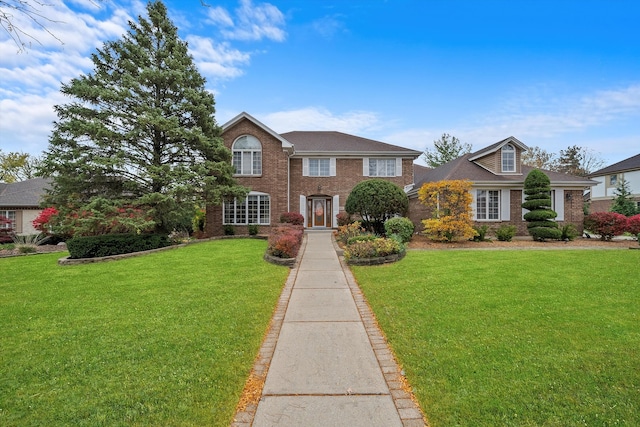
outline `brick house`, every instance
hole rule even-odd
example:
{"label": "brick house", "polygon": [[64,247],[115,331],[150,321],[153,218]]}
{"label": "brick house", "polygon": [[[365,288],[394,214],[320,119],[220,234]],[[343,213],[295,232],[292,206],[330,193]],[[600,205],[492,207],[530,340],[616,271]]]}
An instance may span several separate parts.
{"label": "brick house", "polygon": [[40,206],[41,198],[50,181],[44,178],[36,178],[23,181],[11,183],[0,183],[0,215],[8,218],[11,222],[10,227],[16,233],[22,235],[38,234],[40,232],[33,227],[32,222],[43,210]]}
{"label": "brick house", "polygon": [[[528,235],[523,215],[527,212],[520,206],[524,200],[523,187],[526,176],[534,168],[522,164],[521,155],[528,147],[512,136],[483,149],[460,157],[450,162],[433,169],[416,166],[414,187],[408,191],[409,199],[409,217],[419,230],[423,230],[422,219],[429,218],[430,214],[418,200],[417,190],[425,183],[446,180],[468,180],[472,181],[473,215],[475,225],[489,225],[490,229],[495,229],[504,224],[512,224],[516,226],[518,235]],[[580,177],[544,170],[551,180],[552,208],[558,215],[556,220],[559,224],[572,223],[582,233],[584,216],[583,205],[583,192],[596,182]]]}
{"label": "brick house", "polygon": [[248,224],[257,224],[263,234],[267,228],[278,223],[281,214],[285,212],[299,212],[305,219],[305,228],[337,228],[336,214],[344,210],[344,205],[351,190],[357,183],[374,177],[389,180],[403,188],[413,183],[413,162],[422,152],[338,132],[318,132],[298,131],[278,134],[248,114],[243,112],[222,126],[222,136],[224,143],[232,152],[237,182],[251,190],[246,199],[226,202],[221,206],[207,206],[206,234],[212,236],[223,234],[225,225],[232,225],[238,234],[246,234]]}
{"label": "brick house", "polygon": [[631,157],[599,170],[590,174],[589,177],[597,183],[591,188],[591,212],[605,212],[609,211],[612,205],[616,188],[623,178],[627,182],[633,199],[640,210],[640,154]]}

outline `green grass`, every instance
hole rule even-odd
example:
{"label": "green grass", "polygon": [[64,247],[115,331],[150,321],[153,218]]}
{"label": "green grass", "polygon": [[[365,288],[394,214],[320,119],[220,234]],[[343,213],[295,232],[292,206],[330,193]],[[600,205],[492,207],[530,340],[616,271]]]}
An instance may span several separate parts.
{"label": "green grass", "polygon": [[640,251],[523,251],[410,251],[402,262],[378,267],[351,267],[393,348],[432,426],[640,426]]}
{"label": "green grass", "polygon": [[0,426],[72,425],[76,426],[229,425],[236,405],[289,270],[262,261],[267,242],[247,239],[214,241],[115,262],[61,267],[56,262],[61,253],[0,259]]}

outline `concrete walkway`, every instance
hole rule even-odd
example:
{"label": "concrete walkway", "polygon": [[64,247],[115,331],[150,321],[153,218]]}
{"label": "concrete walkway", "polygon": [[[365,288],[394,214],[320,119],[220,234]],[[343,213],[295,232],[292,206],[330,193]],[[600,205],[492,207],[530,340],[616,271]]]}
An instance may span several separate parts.
{"label": "concrete walkway", "polygon": [[266,377],[258,405],[249,405],[245,411],[237,413],[233,426],[265,427],[270,426],[368,426],[424,426],[422,414],[402,385],[401,373],[350,271],[336,253],[331,231],[307,231],[298,264],[292,269],[271,324],[271,329],[263,345],[253,373],[255,377]]}

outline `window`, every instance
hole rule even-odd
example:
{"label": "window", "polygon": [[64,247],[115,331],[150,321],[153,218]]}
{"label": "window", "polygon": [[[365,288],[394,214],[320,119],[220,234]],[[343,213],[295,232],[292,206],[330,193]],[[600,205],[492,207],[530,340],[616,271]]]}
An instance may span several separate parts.
{"label": "window", "polygon": [[309,158],[309,176],[330,176],[330,159],[315,159]]}
{"label": "window", "polygon": [[501,150],[502,162],[502,172],[516,172],[516,154],[514,146],[510,144],[506,144],[508,145],[503,146]]}
{"label": "window", "polygon": [[232,161],[235,168],[236,174],[243,175],[261,175],[262,171],[262,159],[261,144],[258,139],[250,135],[245,135],[238,138],[234,143],[232,147],[233,159]]}
{"label": "window", "polygon": [[0,228],[5,229],[11,229],[15,230],[16,222],[16,211],[2,210],[0,210],[0,217],[5,217],[11,222],[9,223],[0,223]]}
{"label": "window", "polygon": [[265,194],[249,194],[246,199],[240,200],[236,199],[232,201],[224,203],[224,224],[234,224],[238,225],[251,224],[261,224],[266,225],[270,224],[270,196]]}
{"label": "window", "polygon": [[396,176],[396,159],[369,159],[369,176],[380,177],[392,177]]}
{"label": "window", "polygon": [[477,190],[476,197],[476,214],[478,220],[500,220],[500,190]]}
{"label": "window", "polygon": [[617,186],[617,175],[610,175],[609,178],[609,185],[612,186]]}

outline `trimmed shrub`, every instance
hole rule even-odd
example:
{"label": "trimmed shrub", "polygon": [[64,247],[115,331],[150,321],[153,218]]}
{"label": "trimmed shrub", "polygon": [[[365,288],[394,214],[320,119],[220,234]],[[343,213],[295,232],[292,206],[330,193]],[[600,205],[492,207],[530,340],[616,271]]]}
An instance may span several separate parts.
{"label": "trimmed shrub", "polygon": [[350,214],[358,214],[371,232],[381,235],[384,233],[384,223],[389,219],[397,215],[405,216],[408,211],[408,198],[404,190],[397,185],[389,181],[380,179],[371,179],[362,181],[353,187],[345,203],[345,211]]}
{"label": "trimmed shrub", "polygon": [[640,234],[640,214],[639,214],[632,216],[627,219],[627,229],[626,231],[634,235]]}
{"label": "trimmed shrub", "polygon": [[268,240],[268,244],[267,253],[272,256],[280,258],[295,258],[297,255],[301,245],[304,233],[304,229],[301,225],[283,224],[272,228]]}
{"label": "trimmed shrub", "polygon": [[412,221],[405,217],[396,217],[388,220],[384,223],[385,230],[387,237],[392,235],[396,235],[400,237],[403,243],[409,242],[414,234],[415,227]]}
{"label": "trimmed shrub", "polygon": [[515,235],[517,231],[517,227],[514,225],[510,225],[512,224],[506,225],[507,224],[500,226],[496,231],[496,236],[499,241],[506,241],[508,242],[513,241],[512,240]]}
{"label": "trimmed shrub", "polygon": [[280,215],[280,222],[283,223],[288,223],[290,224],[303,226],[304,224],[304,218],[301,214],[294,212],[286,212]]}
{"label": "trimmed shrub", "polygon": [[525,202],[521,204],[523,208],[529,210],[523,217],[527,222],[527,230],[534,240],[543,241],[547,239],[560,239],[562,235],[557,223],[552,220],[557,217],[557,213],[551,209],[551,196],[550,179],[545,173],[537,169],[533,169],[527,176],[524,182],[524,186]]}
{"label": "trimmed shrub", "polygon": [[70,258],[74,259],[99,257],[130,253],[137,252],[165,247],[170,245],[168,236],[163,234],[106,234],[108,235],[88,236],[82,236],[73,238],[67,241],[67,247],[70,253]]}
{"label": "trimmed shrub", "polygon": [[357,221],[352,223],[339,227],[336,235],[337,240],[343,244],[347,244],[349,239],[355,236],[363,235],[366,231],[362,227],[360,222]]}
{"label": "trimmed shrub", "polygon": [[614,237],[623,234],[627,229],[628,222],[627,217],[621,214],[613,212],[596,212],[591,214],[584,219],[584,228],[596,234],[599,234],[601,240],[610,240]]}
{"label": "trimmed shrub", "polygon": [[255,236],[258,234],[259,228],[257,224],[252,224],[248,225],[248,232],[250,236]]}
{"label": "trimmed shrub", "polygon": [[491,240],[486,238],[486,235],[489,229],[489,225],[484,225],[480,226],[474,226],[473,229],[475,230],[477,234],[473,237],[473,241],[482,242],[489,240]]}
{"label": "trimmed shrub", "polygon": [[573,224],[567,224],[562,227],[561,231],[562,233],[560,238],[564,241],[572,241],[577,237],[580,235],[580,234],[576,228]]}
{"label": "trimmed shrub", "polygon": [[6,216],[0,215],[0,244],[13,242],[12,236],[13,228],[11,227],[12,221],[8,218]]}
{"label": "trimmed shrub", "polygon": [[376,238],[372,240],[358,241],[345,247],[344,256],[346,260],[357,258],[361,259],[383,257],[390,255],[403,253],[404,247],[401,243],[394,239],[388,238]]}
{"label": "trimmed shrub", "polygon": [[363,234],[351,237],[347,240],[347,245],[350,245],[357,242],[364,241],[370,241],[374,240],[378,237],[373,234],[366,233],[368,234]]}
{"label": "trimmed shrub", "polygon": [[230,236],[235,235],[235,228],[233,225],[227,224],[223,226],[224,235]]}

